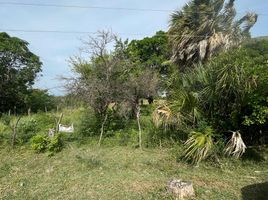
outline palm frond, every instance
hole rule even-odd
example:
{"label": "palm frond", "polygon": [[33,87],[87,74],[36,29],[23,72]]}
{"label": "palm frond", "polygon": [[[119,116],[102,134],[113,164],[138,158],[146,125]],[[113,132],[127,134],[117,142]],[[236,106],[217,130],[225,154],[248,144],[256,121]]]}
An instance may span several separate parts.
{"label": "palm frond", "polygon": [[227,155],[231,156],[231,155],[238,159],[239,158],[245,153],[246,145],[244,143],[240,133],[238,132],[240,131],[232,131],[233,133],[231,138],[227,144],[225,150],[224,150]]}
{"label": "palm frond", "polygon": [[258,16],[256,13],[248,12],[246,15],[241,18],[238,22],[239,25],[243,25],[243,27],[242,32],[245,33],[249,33],[249,31],[254,25],[257,22]]}
{"label": "palm frond", "polygon": [[193,131],[191,134],[190,138],[184,143],[185,148],[184,153],[183,153],[186,160],[190,160],[194,163],[198,163],[202,160],[206,158],[209,154],[211,149],[212,149],[213,143],[212,137],[213,133],[213,130],[209,127],[205,129],[204,132],[197,132]]}
{"label": "palm frond", "polygon": [[164,125],[166,127],[170,124],[171,124],[172,113],[170,109],[167,105],[160,105],[162,106],[158,106],[154,111],[152,115],[153,121],[156,127],[158,128],[162,125]]}
{"label": "palm frond", "polygon": [[171,16],[170,25],[168,33],[170,42],[172,47],[172,56],[171,60],[180,67],[183,72],[188,66],[192,67],[197,63],[203,63],[213,56],[232,47],[240,45],[249,31],[257,21],[257,15],[254,13],[249,13],[237,21],[235,21],[236,13],[234,6],[234,0],[230,0],[226,5],[224,0],[208,0],[204,1],[196,0],[192,0],[180,10],[175,11]]}

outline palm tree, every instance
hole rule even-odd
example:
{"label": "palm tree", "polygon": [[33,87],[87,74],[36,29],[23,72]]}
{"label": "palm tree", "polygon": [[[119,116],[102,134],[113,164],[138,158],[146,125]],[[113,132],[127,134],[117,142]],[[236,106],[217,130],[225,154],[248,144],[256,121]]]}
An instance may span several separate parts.
{"label": "palm tree", "polygon": [[172,47],[172,61],[179,66],[182,71],[196,63],[203,63],[212,56],[220,52],[228,49],[232,47],[240,45],[242,41],[250,36],[249,32],[251,28],[257,21],[257,15],[254,13],[248,13],[240,19],[236,21],[236,12],[234,6],[234,0],[229,0],[226,4],[224,0],[191,0],[188,4],[184,6],[182,10],[177,10],[171,15],[170,26],[168,33],[170,42]]}

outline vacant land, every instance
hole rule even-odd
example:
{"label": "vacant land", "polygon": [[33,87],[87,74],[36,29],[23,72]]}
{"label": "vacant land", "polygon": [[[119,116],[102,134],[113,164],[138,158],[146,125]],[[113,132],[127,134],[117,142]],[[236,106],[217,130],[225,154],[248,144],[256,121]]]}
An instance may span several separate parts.
{"label": "vacant land", "polygon": [[[193,181],[197,196],[197,199],[253,199],[251,195],[261,195],[265,200],[264,191],[267,187],[268,174],[267,161],[258,162],[254,161],[222,161],[218,163],[212,161],[198,166],[192,166],[180,161],[176,161],[176,149],[149,149],[141,150],[128,147],[97,147],[86,145],[78,146],[73,143],[69,143],[63,151],[49,158],[46,154],[36,154],[24,147],[14,150],[7,148],[1,150],[0,155],[0,199],[114,199],[173,199],[166,191],[166,186],[169,179],[176,178],[180,178]],[[263,184],[253,186],[259,183]]]}

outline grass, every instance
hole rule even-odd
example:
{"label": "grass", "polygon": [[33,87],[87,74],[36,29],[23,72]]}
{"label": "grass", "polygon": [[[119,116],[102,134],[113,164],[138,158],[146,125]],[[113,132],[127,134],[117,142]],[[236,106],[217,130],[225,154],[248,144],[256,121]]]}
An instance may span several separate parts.
{"label": "grass", "polygon": [[[78,133],[83,109],[77,109],[71,110],[65,109],[62,124],[69,124],[74,123],[75,133],[71,134],[65,134],[64,138],[66,142],[65,149],[51,157],[46,154],[35,154],[28,143],[18,143],[15,149],[10,149],[8,142],[10,138],[11,132],[0,120],[0,199],[10,200],[41,199],[95,199],[108,200],[113,199],[117,200],[130,199],[175,199],[167,191],[167,182],[174,178],[192,181],[196,192],[196,199],[241,199],[245,200],[258,199],[265,199],[268,195],[264,193],[268,191],[268,149],[247,149],[247,155],[242,160],[222,159],[218,163],[212,159],[202,163],[197,167],[180,160],[182,149],[179,144],[162,145],[167,148],[159,148],[159,145],[148,145],[149,139],[151,118],[145,113],[142,119],[143,135],[143,140],[150,148],[139,149],[135,148],[137,141],[136,121],[125,129],[115,132],[113,137],[105,137],[101,148],[97,147],[98,134],[95,138],[80,138]],[[38,113],[31,116],[24,116],[19,127],[18,139],[29,134],[45,133],[55,125],[54,117],[58,117],[61,113]]]}
{"label": "grass", "polygon": [[[93,145],[76,145],[76,143],[68,143],[63,151],[50,158],[45,154],[36,154],[25,146],[12,150],[7,147],[2,147],[0,154],[0,199],[54,199],[148,199],[173,199],[166,191],[166,186],[168,181],[173,178],[179,178],[192,181],[197,195],[196,199],[246,199],[247,192],[254,196],[261,192],[257,190],[250,191],[250,186],[256,184],[256,188],[262,188],[257,185],[268,181],[268,175],[267,160],[260,162],[246,160],[242,161],[228,160],[221,160],[221,164],[215,163],[211,161],[199,165],[198,167],[189,165],[184,162],[176,161],[178,151],[175,149],[147,149],[141,150],[130,147],[110,147],[104,146],[100,148]],[[244,194],[243,198],[241,190]]]}

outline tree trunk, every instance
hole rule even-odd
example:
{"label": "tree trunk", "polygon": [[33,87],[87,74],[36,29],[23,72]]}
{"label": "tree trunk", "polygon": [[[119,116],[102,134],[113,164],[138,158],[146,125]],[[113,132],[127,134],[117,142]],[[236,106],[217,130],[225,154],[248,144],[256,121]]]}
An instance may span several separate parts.
{"label": "tree trunk", "polygon": [[99,140],[98,145],[99,147],[101,144],[101,143],[104,131],[104,126],[106,122],[108,117],[108,113],[106,112],[104,119],[101,126],[101,131]]}
{"label": "tree trunk", "polygon": [[11,143],[13,149],[14,147],[17,133],[16,129],[17,131],[17,127],[19,122],[21,118],[22,117],[19,117],[13,127],[12,126],[13,130],[12,140]]}
{"label": "tree trunk", "polygon": [[139,134],[139,148],[142,148],[142,135],[140,121],[140,107],[137,103],[136,108],[136,117],[138,126]]}

